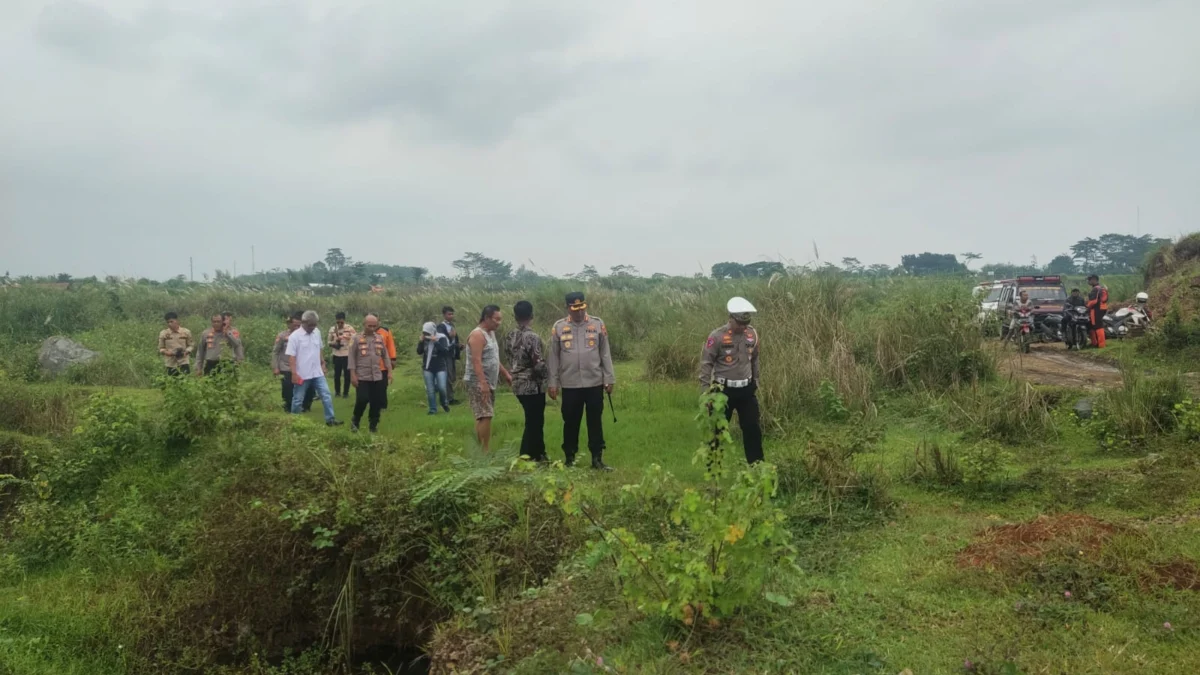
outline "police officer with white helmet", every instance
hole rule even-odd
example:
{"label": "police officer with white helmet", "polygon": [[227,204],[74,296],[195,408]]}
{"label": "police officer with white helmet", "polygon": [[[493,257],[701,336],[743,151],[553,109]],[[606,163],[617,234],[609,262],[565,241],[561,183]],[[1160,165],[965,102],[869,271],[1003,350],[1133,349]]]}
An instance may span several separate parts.
{"label": "police officer with white helmet", "polygon": [[760,335],[750,324],[756,309],[749,301],[741,297],[734,297],[727,302],[728,323],[712,331],[706,341],[700,360],[700,382],[703,391],[707,391],[714,385],[720,385],[728,399],[725,415],[731,421],[733,413],[737,412],[743,435],[746,459],[752,464],[763,460],[763,454],[759,404],[756,394],[759,377],[759,363]]}

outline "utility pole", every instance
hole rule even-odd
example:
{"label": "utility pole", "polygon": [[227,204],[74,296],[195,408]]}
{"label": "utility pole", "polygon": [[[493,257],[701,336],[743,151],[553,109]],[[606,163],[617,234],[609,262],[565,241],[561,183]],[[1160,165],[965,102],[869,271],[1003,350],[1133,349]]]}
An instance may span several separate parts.
{"label": "utility pole", "polygon": [[193,258],[189,256],[189,281],[194,282],[194,271]]}

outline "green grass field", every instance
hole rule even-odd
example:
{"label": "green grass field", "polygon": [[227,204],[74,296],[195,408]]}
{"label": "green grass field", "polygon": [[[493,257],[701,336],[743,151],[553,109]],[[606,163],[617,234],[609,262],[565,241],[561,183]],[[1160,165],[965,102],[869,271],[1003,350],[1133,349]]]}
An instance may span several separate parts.
{"label": "green grass field", "polygon": [[[128,319],[101,321],[79,335],[119,356],[68,376],[74,384],[28,383],[9,377],[0,389],[0,673],[188,673],[296,675],[336,672],[425,672],[432,658],[433,672],[826,673],[1179,673],[1200,671],[1200,460],[1195,453],[1200,416],[1176,372],[1191,364],[1145,353],[1130,341],[1101,356],[1135,364],[1124,387],[1106,394],[1039,387],[998,377],[970,324],[877,324],[876,289],[832,285],[821,292],[841,318],[804,333],[788,319],[789,288],[771,288],[779,305],[764,317],[764,332],[783,344],[763,366],[767,461],[777,466],[778,492],[772,500],[792,540],[795,566],[768,570],[762,596],[701,626],[642,608],[626,593],[634,580],[602,556],[589,564],[589,545],[604,540],[601,528],[546,503],[539,480],[559,470],[509,466],[522,431],[522,411],[510,391],[499,391],[491,458],[477,450],[469,407],[428,416],[418,364],[405,345],[378,436],[322,427],[319,408],[299,419],[278,412],[278,383],[268,377],[258,348],[236,386],[164,391],[152,382],[153,363],[137,347],[153,323]],[[616,422],[605,412],[608,474],[580,468],[564,474],[602,520],[640,533],[654,558],[687,540],[656,501],[624,501],[654,463],[697,490],[706,485],[696,454],[704,439],[695,383],[646,376],[692,369],[686,336],[704,324],[678,313],[679,331],[645,327],[643,298],[622,309],[619,297],[608,300],[620,334],[646,333],[645,342],[617,364]],[[550,402],[545,433],[550,459],[561,459],[561,416]],[[1095,398],[1096,420],[1081,424],[1071,408],[1082,395]],[[257,334],[275,327],[269,316],[251,315],[241,325]],[[743,467],[737,426],[727,457]],[[334,401],[338,417],[348,422],[353,398]],[[915,299],[939,297],[937,289],[915,289]]]}

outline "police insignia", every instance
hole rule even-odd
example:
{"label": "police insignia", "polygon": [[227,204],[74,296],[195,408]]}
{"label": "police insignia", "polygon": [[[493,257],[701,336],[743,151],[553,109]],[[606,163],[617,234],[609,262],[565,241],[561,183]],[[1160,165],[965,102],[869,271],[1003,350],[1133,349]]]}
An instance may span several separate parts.
{"label": "police insignia", "polygon": [[724,360],[728,364],[729,364],[733,363],[734,359],[734,357],[730,355],[727,355]]}
{"label": "police insignia", "polygon": [[715,344],[715,339],[711,335],[707,340],[706,344],[706,348],[712,348]]}
{"label": "police insignia", "polygon": [[573,343],[569,340],[565,340],[563,343],[563,347],[567,349],[570,349],[572,344]]}

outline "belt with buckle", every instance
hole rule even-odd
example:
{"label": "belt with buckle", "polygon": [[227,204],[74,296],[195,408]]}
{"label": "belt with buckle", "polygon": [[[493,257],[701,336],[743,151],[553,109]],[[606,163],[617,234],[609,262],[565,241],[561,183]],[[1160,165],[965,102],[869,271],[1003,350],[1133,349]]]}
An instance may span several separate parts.
{"label": "belt with buckle", "polygon": [[730,380],[723,378],[717,378],[716,381],[727,388],[742,388],[750,385],[753,379],[734,380]]}

